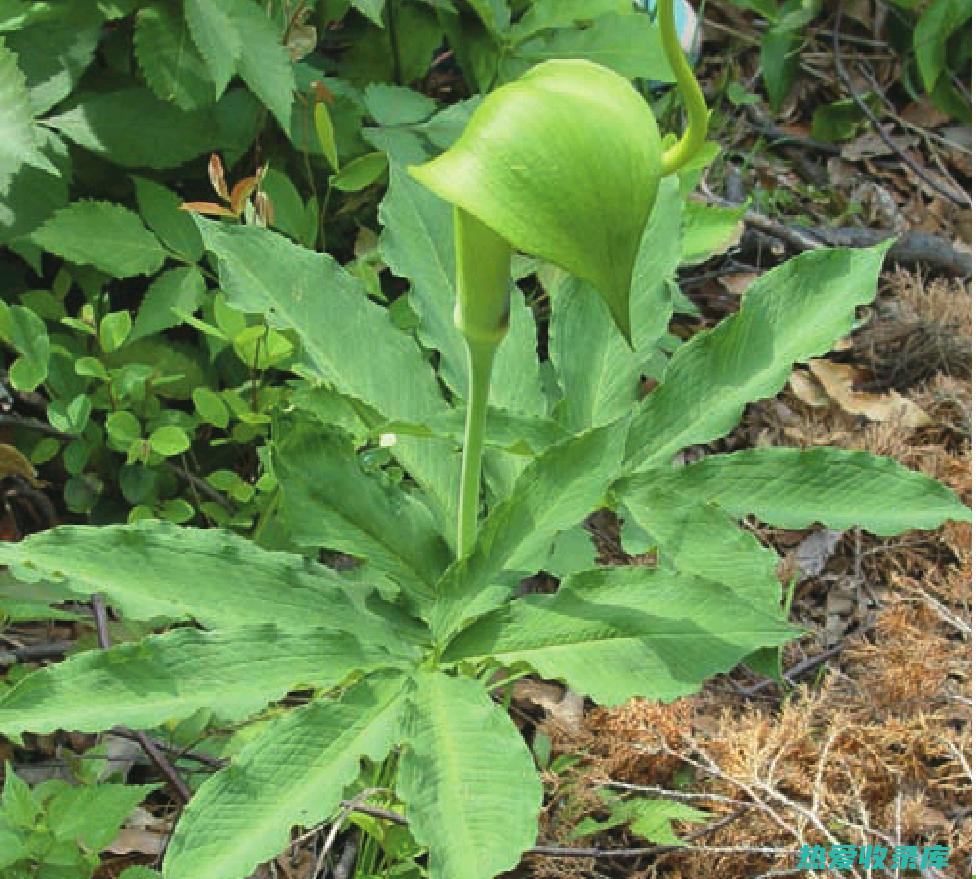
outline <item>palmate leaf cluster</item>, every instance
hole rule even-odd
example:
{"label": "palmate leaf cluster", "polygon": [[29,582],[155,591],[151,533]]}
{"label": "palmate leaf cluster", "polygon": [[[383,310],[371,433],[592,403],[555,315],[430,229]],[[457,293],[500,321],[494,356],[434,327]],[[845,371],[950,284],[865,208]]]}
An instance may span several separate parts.
{"label": "palmate leaf cluster", "polygon": [[[499,352],[485,466],[488,509],[472,554],[452,561],[463,378],[449,317],[454,253],[445,234],[448,210],[395,168],[382,215],[384,260],[412,282],[407,301],[417,317],[415,337],[399,328],[343,266],[270,230],[196,220],[229,304],[295,336],[302,352],[294,367],[309,386],[346,403],[353,415],[331,427],[297,410],[278,414],[272,464],[282,492],[279,516],[297,548],[336,550],[362,559],[363,565],[344,575],[294,552],[272,552],[226,532],[150,522],[102,527],[65,526],[1,548],[0,557],[20,579],[53,582],[78,597],[101,591],[126,619],[196,623],[104,651],[84,653],[29,676],[0,701],[0,731],[9,736],[67,728],[96,731],[120,723],[146,728],[187,717],[203,706],[225,721],[245,720],[299,687],[316,693],[310,702],[275,719],[222,770],[201,785],[178,825],[162,870],[168,879],[240,879],[286,846],[293,825],[311,826],[332,816],[362,764],[399,752],[396,791],[416,842],[427,847],[432,877],[486,879],[512,867],[534,842],[542,791],[532,758],[516,727],[477,676],[498,669],[533,670],[607,705],[638,696],[669,701],[695,691],[705,679],[799,634],[785,619],[773,553],[737,523],[746,514],[780,526],[862,527],[883,535],[969,515],[950,490],[887,459],[829,448],[750,450],[673,468],[675,451],[726,434],[749,401],[777,393],[795,361],[821,354],[853,326],[856,308],[873,300],[884,250],[825,250],[797,257],[756,282],[737,313],[664,358],[679,246],[681,199],[676,179],[667,179],[645,233],[632,294],[633,349],[623,343],[602,300],[573,277],[554,275],[548,361],[534,356],[534,317],[513,287],[513,333]],[[555,549],[593,511],[607,504],[637,524],[658,553],[658,566],[599,567],[577,554],[572,564]],[[356,447],[380,437],[409,480],[365,467]],[[520,579],[548,567],[563,575],[555,594],[517,596]],[[639,402],[637,377],[658,372],[660,385]]]}

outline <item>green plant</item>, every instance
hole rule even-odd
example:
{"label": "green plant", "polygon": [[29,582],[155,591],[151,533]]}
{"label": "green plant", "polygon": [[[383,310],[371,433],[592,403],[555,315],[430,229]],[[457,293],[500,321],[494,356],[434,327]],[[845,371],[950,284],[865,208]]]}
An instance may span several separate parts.
{"label": "green plant", "polygon": [[804,43],[803,29],[819,14],[821,0],[731,0],[736,6],[750,10],[762,16],[769,25],[760,42],[762,74],[770,105],[774,111],[778,111],[794,83],[799,70],[800,61],[799,53]]}
{"label": "green plant", "polygon": [[100,863],[99,852],[110,844],[131,812],[156,786],[99,782],[93,768],[101,762],[92,760],[78,784],[73,785],[60,778],[46,780],[31,788],[15,774],[9,762],[5,767],[3,791],[0,800],[0,872],[7,879],[89,879]]}
{"label": "green plant", "polygon": [[[291,827],[325,821],[361,782],[361,761],[396,763],[394,791],[433,879],[486,879],[512,867],[535,840],[542,791],[531,753],[505,710],[492,701],[493,681],[536,671],[608,705],[636,695],[669,701],[697,690],[702,681],[799,634],[786,620],[774,554],[737,523],[746,514],[785,527],[857,525],[884,535],[969,515],[949,489],[883,458],[832,449],[769,449],[708,458],[689,467],[671,468],[676,452],[732,430],[747,402],[778,393],[795,362],[821,354],[852,327],[856,307],[872,300],[885,248],[819,251],[796,258],[757,281],[737,314],[665,357],[667,326],[678,298],[670,281],[680,257],[681,189],[673,172],[701,143],[705,110],[670,29],[664,41],[690,105],[691,127],[678,144],[662,151],[653,118],[625,80],[585,62],[550,62],[484,100],[454,150],[413,173],[451,198],[453,211],[392,162],[379,254],[414,286],[396,315],[369,299],[363,280],[333,260],[259,226],[195,219],[205,248],[214,256],[226,304],[295,339],[302,393],[343,418],[315,419],[311,404],[274,413],[270,463],[281,497],[272,515],[292,544],[315,556],[323,547],[363,560],[343,573],[291,552],[271,552],[233,534],[152,521],[101,527],[62,527],[0,548],[0,557],[22,580],[56,581],[77,596],[101,592],[124,617],[173,625],[170,631],[103,651],[83,653],[24,678],[0,700],[0,731],[12,737],[62,728],[151,727],[208,708],[220,721],[243,721],[299,688],[313,691],[308,704],[278,716],[198,790],[181,818],[162,869],[167,879],[239,879],[286,847]],[[658,566],[596,567],[580,526],[587,515],[606,505],[626,517],[630,539],[657,550]],[[528,251],[553,294],[545,365],[536,354],[536,322],[509,275],[512,246]],[[563,578],[555,594],[515,597],[521,579],[543,569]],[[651,373],[662,382],[639,401],[640,377]],[[451,172],[467,162],[484,176],[458,180]],[[393,321],[412,315],[416,339]],[[456,266],[459,331],[452,323]]]}
{"label": "green plant", "polygon": [[958,119],[966,121],[971,120],[971,98],[967,89],[971,64],[971,35],[972,5],[964,0],[895,0],[887,19],[887,29],[894,48],[899,52],[911,57],[913,63],[904,65],[901,80],[909,94],[916,98],[923,91],[938,108]]}

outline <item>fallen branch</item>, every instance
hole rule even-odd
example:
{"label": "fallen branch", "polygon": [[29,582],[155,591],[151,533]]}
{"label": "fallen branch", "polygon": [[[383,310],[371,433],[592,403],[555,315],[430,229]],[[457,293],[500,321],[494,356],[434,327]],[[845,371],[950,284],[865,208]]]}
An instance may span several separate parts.
{"label": "fallen branch", "polygon": [[[972,257],[970,253],[957,250],[949,240],[933,234],[911,231],[900,234],[894,231],[870,229],[859,227],[810,227],[786,224],[747,208],[743,217],[744,223],[754,231],[751,236],[747,230],[738,246],[744,252],[775,249],[770,247],[770,239],[796,253],[828,247],[869,247],[896,236],[896,241],[886,255],[885,264],[890,267],[896,265],[928,265],[951,277],[970,277],[972,273]],[[706,203],[724,207],[742,207],[717,195],[702,185]]]}
{"label": "fallen branch", "polygon": [[68,650],[74,645],[74,641],[55,641],[21,647],[13,650],[0,652],[0,666],[12,665],[18,662],[32,662],[61,657]]}
{"label": "fallen branch", "polygon": [[[125,727],[119,727],[119,730],[125,730],[140,746],[146,755],[171,786],[178,800],[184,805],[190,801],[192,794],[188,786],[154,741],[149,738],[147,734],[141,731],[132,731]],[[92,597],[92,608],[94,613],[99,646],[103,649],[109,649],[111,645],[106,608],[103,596],[95,593]]]}

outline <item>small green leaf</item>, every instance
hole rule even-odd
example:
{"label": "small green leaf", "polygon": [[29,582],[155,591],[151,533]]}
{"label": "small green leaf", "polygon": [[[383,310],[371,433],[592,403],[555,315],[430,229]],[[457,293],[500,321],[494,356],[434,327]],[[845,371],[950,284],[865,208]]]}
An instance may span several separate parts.
{"label": "small green leaf", "polygon": [[746,206],[738,207],[723,207],[690,202],[685,205],[683,217],[683,228],[681,240],[681,260],[683,265],[695,265],[724,252],[737,243],[744,228],[742,218],[746,211]]}
{"label": "small green leaf", "polygon": [[105,424],[108,435],[120,448],[127,448],[142,436],[142,429],[139,421],[134,414],[129,411],[118,411],[110,414],[107,418]]}
{"label": "small green leaf", "polygon": [[129,334],[132,327],[132,318],[128,311],[119,311],[106,314],[100,322],[98,333],[101,349],[107,353],[114,351],[122,346]]}
{"label": "small green leaf", "polygon": [[166,247],[170,248],[190,263],[196,263],[203,254],[203,244],[199,233],[189,213],[180,209],[182,200],[168,189],[156,182],[143,177],[133,176],[133,180],[139,210],[145,222]]}
{"label": "small green leaf", "polygon": [[153,281],[142,300],[128,341],[132,342],[179,325],[182,321],[180,314],[191,314],[202,305],[206,292],[206,284],[200,271],[194,266],[183,266],[166,270]]}
{"label": "small green leaf", "polygon": [[630,831],[655,845],[683,846],[688,845],[677,836],[672,825],[673,820],[700,824],[709,820],[710,814],[681,803],[667,800],[636,800],[628,802],[632,815],[629,822]]}
{"label": "small green leaf", "polygon": [[143,801],[159,785],[102,784],[82,785],[61,790],[48,806],[48,821],[55,838],[69,842],[77,850],[78,844],[91,851],[98,852],[110,844],[118,834],[119,828],[139,803]]}
{"label": "small green leaf", "polygon": [[58,256],[76,263],[91,265],[113,277],[121,278],[152,274],[160,268],[165,258],[165,253],[154,235],[147,230],[135,213],[119,205],[96,201],[79,201],[60,210],[30,236],[35,243]]}
{"label": "small green leaf", "polygon": [[192,397],[195,408],[200,417],[206,422],[218,428],[225,429],[229,425],[230,413],[228,407],[219,394],[207,388],[195,388],[192,393]]}
{"label": "small green leaf", "polygon": [[84,394],[79,394],[70,401],[60,400],[53,400],[48,405],[47,414],[48,420],[53,427],[64,433],[79,436],[83,431],[88,422],[92,407],[91,399]]}
{"label": "small green leaf", "polygon": [[20,356],[14,361],[9,371],[10,380],[15,389],[22,391],[32,391],[48,377],[50,353],[50,343],[45,322],[29,308],[13,305],[0,304],[0,337],[13,346]]}
{"label": "small green leaf", "polygon": [[334,171],[339,172],[339,163],[334,129],[331,116],[327,106],[323,101],[315,104],[314,113],[314,123],[317,136],[322,150]]}
{"label": "small green leaf", "polygon": [[81,357],[74,364],[75,373],[80,376],[99,379],[105,381],[109,380],[109,374],[107,370],[100,360],[94,357]]}
{"label": "small green leaf", "polygon": [[332,184],[335,188],[345,192],[358,192],[377,181],[386,170],[388,165],[386,153],[382,152],[373,152],[358,157],[343,167],[337,174],[332,177]]}
{"label": "small green leaf", "polygon": [[934,90],[941,75],[946,69],[948,41],[952,34],[968,22],[972,15],[972,6],[969,0],[934,0],[923,11],[914,30],[913,37],[915,56],[925,89],[928,93]]}
{"label": "small green leaf", "polygon": [[165,425],[153,431],[149,438],[150,447],[157,453],[166,457],[181,454],[190,448],[191,442],[186,432],[181,428],[175,425]]}
{"label": "small green leaf", "polygon": [[370,116],[380,125],[389,126],[418,124],[428,119],[437,110],[437,104],[432,98],[412,89],[383,83],[370,83],[364,92],[364,100]]}

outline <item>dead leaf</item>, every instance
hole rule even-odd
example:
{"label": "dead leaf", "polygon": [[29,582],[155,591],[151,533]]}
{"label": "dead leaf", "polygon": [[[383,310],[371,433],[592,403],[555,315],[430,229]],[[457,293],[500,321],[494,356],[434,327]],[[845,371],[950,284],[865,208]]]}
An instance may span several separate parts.
{"label": "dead leaf", "polygon": [[138,853],[153,856],[159,856],[165,851],[171,829],[170,821],[158,817],[142,807],[136,807],[127,820],[126,824],[115,839],[105,850],[109,853],[119,855]]}
{"label": "dead leaf", "polygon": [[904,427],[919,428],[931,424],[931,419],[918,405],[895,391],[883,393],[871,393],[853,390],[857,374],[853,367],[823,359],[813,359],[807,363],[811,373],[821,384],[826,394],[846,412],[864,417],[874,422],[896,422]]}
{"label": "dead leaf", "polygon": [[804,538],[796,549],[794,555],[794,560],[797,574],[801,580],[815,577],[821,574],[839,542],[843,536],[843,531],[827,529],[817,529]]}
{"label": "dead leaf", "polygon": [[822,385],[813,378],[808,371],[801,369],[795,369],[792,373],[789,380],[789,386],[794,395],[804,403],[814,408],[822,408],[829,405],[830,399],[825,392]]}
{"label": "dead leaf", "polygon": [[46,484],[38,480],[35,469],[29,460],[15,447],[7,444],[0,443],[0,479],[5,479],[11,476],[20,476],[35,488],[39,488]]}
{"label": "dead leaf", "polygon": [[542,709],[552,719],[568,730],[578,731],[581,727],[585,705],[581,696],[562,686],[525,677],[515,683],[512,693],[512,701],[528,703]]}
{"label": "dead leaf", "polygon": [[738,296],[744,294],[746,291],[759,276],[756,272],[742,272],[726,274],[719,277],[719,283],[730,293]]}

